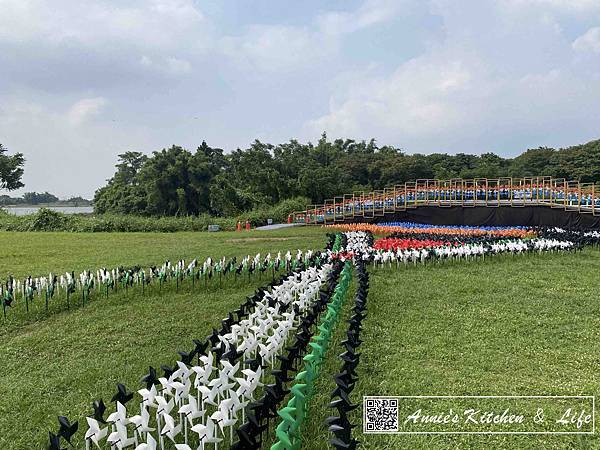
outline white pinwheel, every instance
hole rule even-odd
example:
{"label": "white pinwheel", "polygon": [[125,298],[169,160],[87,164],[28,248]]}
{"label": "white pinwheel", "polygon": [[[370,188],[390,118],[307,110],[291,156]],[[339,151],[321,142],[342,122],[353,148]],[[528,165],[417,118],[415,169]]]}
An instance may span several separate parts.
{"label": "white pinwheel", "polygon": [[146,442],[144,443],[139,444],[135,449],[136,450],[156,450],[157,448],[157,443],[152,434],[148,433],[146,436]]}
{"label": "white pinwheel", "polygon": [[129,422],[127,418],[127,414],[126,407],[121,403],[117,401],[116,403],[117,411],[110,414],[107,418],[107,422],[114,424],[121,423],[126,426]]}
{"label": "white pinwheel", "polygon": [[138,392],[142,398],[143,399],[141,405],[144,405],[152,407],[157,407],[155,400],[157,393],[156,387],[153,384],[150,389],[146,389],[146,388],[139,390],[138,391]]}
{"label": "white pinwheel", "polygon": [[142,434],[151,432],[156,429],[149,427],[150,416],[149,412],[146,407],[142,407],[139,415],[136,415],[129,418],[129,422],[135,425],[135,431],[138,436],[142,437]]}
{"label": "white pinwheel", "polygon": [[85,417],[88,424],[88,429],[85,435],[86,445],[86,449],[89,448],[89,443],[90,441],[96,445],[96,446],[100,447],[99,441],[103,439],[107,436],[108,432],[108,427],[101,428],[98,421],[89,417]]}
{"label": "white pinwheel", "polygon": [[116,422],[115,425],[116,430],[111,433],[106,441],[112,445],[110,446],[116,446],[120,450],[126,448],[135,444],[135,437],[128,437],[128,431],[126,425],[122,422]]}
{"label": "white pinwheel", "polygon": [[185,416],[190,425],[194,425],[193,421],[199,418],[203,418],[205,411],[201,409],[199,409],[197,400],[193,395],[189,395],[188,402],[179,408],[178,413]]}
{"label": "white pinwheel", "polygon": [[233,439],[233,429],[232,427],[236,424],[237,420],[231,413],[231,408],[233,404],[233,399],[224,399],[220,404],[218,410],[213,413],[210,417],[219,428],[222,436],[226,436],[225,428],[230,428],[230,441],[234,440]]}
{"label": "white pinwheel", "polygon": [[176,424],[174,419],[171,415],[167,414],[162,414],[162,418],[164,422],[164,425],[161,431],[161,437],[164,436],[168,437],[172,442],[175,442],[175,438],[181,431],[181,424]]}
{"label": "white pinwheel", "polygon": [[201,449],[204,449],[205,444],[214,443],[216,444],[222,441],[222,439],[217,437],[215,433],[215,425],[213,421],[208,417],[205,424],[198,424],[193,426],[191,431],[197,432],[199,441],[201,444]]}

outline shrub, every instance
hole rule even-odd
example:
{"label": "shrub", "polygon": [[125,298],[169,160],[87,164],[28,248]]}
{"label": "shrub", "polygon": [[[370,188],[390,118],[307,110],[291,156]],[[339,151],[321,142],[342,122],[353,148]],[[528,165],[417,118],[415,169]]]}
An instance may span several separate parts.
{"label": "shrub", "polygon": [[248,219],[253,226],[265,225],[270,217],[275,222],[285,222],[289,213],[296,210],[304,209],[309,202],[306,198],[298,197],[283,201],[276,205],[255,209],[235,217],[213,217],[206,214],[195,216],[171,217],[149,217],[130,215],[114,215],[110,214],[92,215],[69,215],[43,208],[34,214],[23,216],[17,216],[0,209],[0,230],[7,231],[57,231],[80,232],[166,232],[189,231],[207,231],[208,225],[213,224],[219,225],[222,230],[235,230],[236,224],[238,220],[244,223]]}

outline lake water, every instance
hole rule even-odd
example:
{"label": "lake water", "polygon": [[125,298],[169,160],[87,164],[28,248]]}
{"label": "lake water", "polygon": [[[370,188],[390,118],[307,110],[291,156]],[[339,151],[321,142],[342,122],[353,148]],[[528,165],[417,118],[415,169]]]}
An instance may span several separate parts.
{"label": "lake water", "polygon": [[[67,214],[88,213],[93,213],[93,206],[82,206],[78,207],[60,206],[54,207],[50,206],[45,208],[55,211]],[[31,214],[34,214],[43,207],[4,207],[5,210],[12,214],[19,216]]]}

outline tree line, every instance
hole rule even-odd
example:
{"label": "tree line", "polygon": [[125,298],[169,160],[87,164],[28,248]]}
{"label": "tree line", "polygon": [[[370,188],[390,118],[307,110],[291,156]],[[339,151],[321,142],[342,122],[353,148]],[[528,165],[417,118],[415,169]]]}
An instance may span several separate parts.
{"label": "tree line", "polygon": [[97,213],[134,214],[149,216],[168,216],[209,214],[217,216],[233,216],[252,209],[268,206],[293,197],[307,197],[315,203],[322,203],[324,199],[355,191],[379,189],[421,178],[485,178],[537,176],[547,175],[585,182],[600,182],[600,140],[562,149],[543,147],[528,150],[515,158],[503,158],[493,153],[474,155],[462,153],[451,155],[443,153],[424,154],[406,154],[402,149],[391,146],[378,146],[375,140],[358,142],[350,139],[328,140],[325,133],[316,144],[293,141],[277,145],[255,141],[246,149],[239,149],[227,154],[222,149],[211,147],[204,142],[193,152],[176,145],[147,155],[136,151],[129,151],[120,155],[114,176],[95,193],[94,204]]}
{"label": "tree line", "polygon": [[48,204],[57,205],[86,206],[90,206],[92,202],[79,196],[69,198],[65,200],[61,200],[55,195],[48,192],[39,193],[37,192],[25,192],[21,197],[14,197],[7,195],[0,195],[0,206],[34,205],[44,205]]}

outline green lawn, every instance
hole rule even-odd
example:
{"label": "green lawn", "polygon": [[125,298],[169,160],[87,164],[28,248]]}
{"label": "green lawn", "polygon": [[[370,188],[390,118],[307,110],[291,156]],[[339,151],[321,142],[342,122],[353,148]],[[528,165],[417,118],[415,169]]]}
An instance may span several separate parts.
{"label": "green lawn", "polygon": [[168,259],[175,261],[183,258],[190,261],[195,258],[204,259],[209,256],[213,258],[252,255],[260,252],[264,255],[270,252],[315,248],[322,249],[325,244],[324,238],[326,231],[319,227],[295,227],[286,229],[268,231],[220,232],[216,233],[200,232],[156,233],[78,233],[56,232],[0,232],[0,280],[5,280],[8,275],[19,277],[46,275],[50,272],[57,273],[74,270],[79,271],[104,267],[112,268],[121,265],[139,265],[146,267],[156,264],[161,264]]}
{"label": "green lawn", "polygon": [[[43,316],[32,324],[0,323],[0,449],[20,449],[43,448],[48,430],[56,428],[56,414],[63,414],[81,419],[90,412],[91,402],[100,397],[110,401],[117,382],[122,382],[132,389],[140,389],[139,380],[150,365],[173,364],[178,350],[191,350],[193,338],[203,339],[228,311],[235,308],[259,286],[266,284],[270,277],[254,278],[249,282],[205,290],[198,286],[194,292],[189,285],[177,295],[173,286],[159,293],[152,287],[143,295],[139,292],[119,292],[106,299],[96,297],[86,306]],[[11,273],[17,276],[107,266],[140,264],[149,265],[168,259],[230,256],[313,248],[322,249],[326,242],[324,229],[300,227],[286,230],[234,233],[127,233],[99,234],[39,233],[0,233],[0,247],[6,256],[0,261],[0,273]]]}
{"label": "green lawn", "polygon": [[[371,270],[371,287],[362,340],[359,380],[351,398],[359,403],[364,395],[561,395],[595,394],[600,386],[597,369],[600,351],[600,308],[597,299],[600,288],[600,251],[588,250],[582,253],[487,258],[485,262]],[[124,382],[131,390],[140,388],[139,379],[149,366],[173,362],[177,350],[188,348],[192,338],[202,338],[260,282],[256,279],[253,284],[204,292],[117,296],[12,329],[0,334],[0,449],[42,448],[49,430],[55,428],[57,413],[80,418],[89,413],[92,401],[100,397],[110,400],[117,382]],[[11,256],[2,260],[2,273],[10,268],[17,274],[103,265],[154,262],[170,258],[223,254],[231,255],[290,248],[323,248],[325,241],[323,229],[296,229],[273,232],[199,234],[113,235],[105,235],[0,233],[0,244],[7,245]],[[550,448],[599,447],[598,440],[568,436],[531,437],[527,436],[419,437],[367,436],[362,434],[361,408],[355,411],[355,436],[369,448]],[[334,384],[331,377],[342,364],[335,356],[341,352],[339,342],[347,324],[341,321],[317,384],[317,394],[311,404],[311,417],[304,430],[306,449],[322,449],[330,435],[321,423],[332,411],[325,407]],[[345,303],[346,318],[353,303],[353,296]],[[79,437],[83,436],[84,422],[80,422]],[[89,248],[81,248],[87,237]]]}
{"label": "green lawn", "polygon": [[[277,251],[291,251],[295,254],[296,249],[322,249],[326,240],[324,229],[313,227],[298,227],[293,229],[265,231],[205,233],[104,233],[32,233],[0,232],[0,244],[4,257],[0,259],[0,282],[5,281],[9,274],[22,279],[29,275],[63,274],[67,271],[75,271],[76,275],[83,270],[95,270],[103,267],[114,268],[118,266],[127,267],[137,265],[147,268],[153,265],[160,265],[168,259],[174,262],[182,258],[189,262],[196,257],[201,264],[209,255],[214,259],[237,256],[239,261],[248,254],[252,256],[259,252],[264,256],[271,251],[275,257]],[[23,324],[40,320],[67,309],[68,304],[63,290],[49,301],[49,308],[46,312],[44,295],[36,296],[28,311],[21,294],[17,294],[12,307],[7,309],[7,319],[3,318],[0,310],[0,336]],[[71,307],[82,305],[81,292],[76,292],[69,301]],[[94,289],[91,295],[92,302],[104,296]],[[216,277],[207,287],[212,290],[219,285]],[[159,290],[159,285],[154,282],[146,291]],[[175,281],[162,290],[175,291]],[[180,289],[191,289],[191,283],[188,279]],[[246,280],[244,276],[238,283],[241,289]],[[251,278],[260,278],[260,274],[256,273]]]}
{"label": "green lawn", "polygon": [[[362,354],[358,370],[359,380],[351,396],[354,402],[362,402],[362,395],[595,395],[600,393],[600,373],[598,369],[600,350],[600,250],[587,250],[581,253],[488,258],[483,264],[462,263],[409,268],[371,270],[371,288],[368,305],[368,317],[364,322]],[[362,408],[354,414],[355,436],[369,449],[520,448],[599,448],[600,442],[595,436],[417,436],[363,435],[362,430]],[[332,349],[318,384],[318,393],[311,407],[313,416],[305,430],[305,448],[318,450],[329,436],[321,421],[333,411],[323,407],[334,385],[331,376],[339,370],[342,361],[334,357],[341,352],[339,346]]]}

